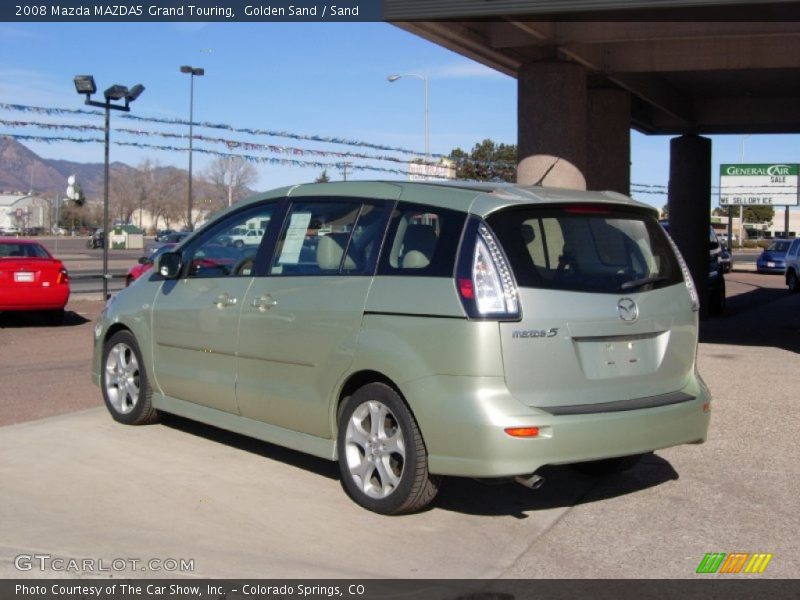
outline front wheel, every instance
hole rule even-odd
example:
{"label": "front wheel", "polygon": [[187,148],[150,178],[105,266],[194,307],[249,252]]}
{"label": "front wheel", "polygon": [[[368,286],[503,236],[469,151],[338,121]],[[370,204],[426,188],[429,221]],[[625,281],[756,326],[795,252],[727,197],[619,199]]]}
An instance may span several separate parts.
{"label": "front wheel", "polygon": [[104,344],[102,359],[101,385],[104,401],[112,417],[119,422],[131,425],[149,424],[158,421],[158,411],[152,407],[152,392],[137,341],[131,332],[124,330],[116,333]]}
{"label": "front wheel", "polygon": [[439,490],[439,478],[429,474],[426,448],[416,422],[400,396],[394,389],[382,383],[373,383],[363,386],[343,402],[340,413],[337,449],[343,488],[354,501],[369,510],[383,514],[402,514],[421,510],[433,500]]}

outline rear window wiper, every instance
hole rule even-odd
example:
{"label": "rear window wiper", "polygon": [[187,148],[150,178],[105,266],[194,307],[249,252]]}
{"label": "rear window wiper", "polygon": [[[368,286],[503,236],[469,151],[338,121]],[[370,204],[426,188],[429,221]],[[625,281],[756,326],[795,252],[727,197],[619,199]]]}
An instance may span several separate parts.
{"label": "rear window wiper", "polygon": [[628,281],[621,284],[620,290],[627,290],[644,286],[644,285],[653,284],[663,281],[665,281],[669,278],[665,276],[653,276],[651,277],[633,280]]}

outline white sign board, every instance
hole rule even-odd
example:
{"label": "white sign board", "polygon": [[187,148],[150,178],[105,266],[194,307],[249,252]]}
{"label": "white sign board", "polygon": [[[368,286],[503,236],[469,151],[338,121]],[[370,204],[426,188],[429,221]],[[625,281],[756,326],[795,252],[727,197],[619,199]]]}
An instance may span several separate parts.
{"label": "white sign board", "polygon": [[798,206],[798,164],[720,164],[720,206],[750,205]]}
{"label": "white sign board", "polygon": [[439,180],[453,180],[456,176],[456,168],[454,164],[435,164],[409,163],[409,181],[416,181]]}

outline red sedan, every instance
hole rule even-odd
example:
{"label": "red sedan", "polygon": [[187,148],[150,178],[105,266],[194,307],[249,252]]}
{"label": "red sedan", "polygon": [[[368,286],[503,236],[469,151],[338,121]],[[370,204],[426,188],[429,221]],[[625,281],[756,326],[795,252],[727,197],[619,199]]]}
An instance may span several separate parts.
{"label": "red sedan", "polygon": [[0,237],[0,311],[45,311],[51,323],[58,324],[64,320],[64,308],[70,296],[69,275],[62,262],[54,257],[39,243],[22,239]]}

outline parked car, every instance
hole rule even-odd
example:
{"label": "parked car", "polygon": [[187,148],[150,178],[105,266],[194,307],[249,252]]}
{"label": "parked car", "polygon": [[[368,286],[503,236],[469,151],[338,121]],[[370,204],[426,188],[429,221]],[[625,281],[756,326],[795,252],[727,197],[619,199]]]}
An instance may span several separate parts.
{"label": "parked car", "polygon": [[[726,306],[726,288],[725,284],[724,273],[730,271],[731,267],[730,255],[728,253],[727,266],[727,271],[723,251],[723,247],[719,242],[714,230],[710,227],[709,232],[709,273],[707,303],[708,301],[709,314],[717,316],[724,314]],[[659,222],[665,230],[669,233],[669,223],[666,219]]]}
{"label": "parked car", "polygon": [[166,241],[165,238],[169,235],[176,232],[171,229],[165,229],[163,230],[158,230],[155,235],[154,240],[156,242]]}
{"label": "parked car", "polygon": [[91,235],[87,243],[87,248],[91,249],[102,248],[104,245],[105,235],[103,229],[96,229]]}
{"label": "parked car", "polygon": [[785,275],[786,283],[790,291],[795,293],[800,291],[800,238],[795,238],[791,243],[786,255],[785,262],[786,268]]}
{"label": "parked car", "polygon": [[146,254],[151,255],[154,253],[160,248],[167,244],[178,244],[191,235],[191,232],[173,232],[164,236],[157,242],[149,244],[146,248]]}
{"label": "parked car", "polygon": [[238,248],[240,248],[245,245],[254,246],[258,246],[265,233],[263,229],[248,229],[241,227],[231,232],[228,236],[228,244]]}
{"label": "parked car", "polygon": [[64,319],[64,310],[70,295],[69,275],[62,262],[53,256],[39,243],[25,239],[0,237],[0,311],[34,311],[43,312],[51,324],[60,324]]}
{"label": "parked car", "polygon": [[[183,244],[158,257],[155,274],[121,291],[106,307],[94,329],[93,377],[114,420],[131,425],[156,422],[161,412],[174,413],[338,462],[343,488],[355,502],[378,513],[395,514],[419,510],[434,499],[444,476],[512,478],[532,488],[542,483],[538,470],[545,465],[574,463],[593,473],[623,471],[652,450],[706,440],[712,399],[695,366],[699,302],[688,268],[658,223],[655,209],[614,192],[592,193],[498,184],[428,184],[396,181],[292,186],[251,198],[220,214]],[[259,246],[237,249],[236,262],[210,269],[196,268],[223,236],[255,219],[270,222]],[[313,262],[304,249],[314,241]]]}
{"label": "parked car", "polygon": [[761,273],[784,274],[786,269],[786,254],[793,240],[785,239],[775,239],[759,256],[756,261],[757,271]]}
{"label": "parked car", "polygon": [[720,242],[720,252],[718,258],[720,264],[722,268],[722,273],[730,273],[732,270],[732,257],[730,251],[724,243]]}
{"label": "parked car", "polygon": [[155,252],[148,256],[143,256],[139,258],[137,264],[130,267],[126,275],[125,283],[126,287],[145,273],[151,269],[155,261],[159,256],[175,247],[176,244],[172,243],[167,243],[156,250]]}

